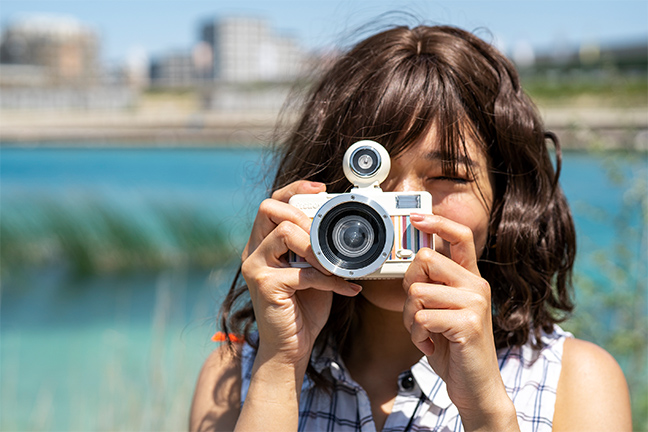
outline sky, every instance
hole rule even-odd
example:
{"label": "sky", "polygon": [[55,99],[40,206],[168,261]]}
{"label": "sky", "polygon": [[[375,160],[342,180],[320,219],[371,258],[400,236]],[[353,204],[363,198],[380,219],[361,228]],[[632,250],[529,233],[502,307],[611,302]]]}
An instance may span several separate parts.
{"label": "sky", "polygon": [[[533,47],[535,51],[550,51],[553,47],[578,46],[583,43],[610,44],[648,39],[648,0],[610,0],[606,1],[584,0],[476,0],[472,1],[398,0],[113,0],[0,0],[0,24],[2,28],[21,17],[36,14],[61,15],[73,17],[96,31],[101,38],[101,57],[106,63],[123,61],[135,52],[152,57],[172,51],[187,50],[197,43],[200,24],[208,19],[236,15],[250,15],[267,19],[275,32],[297,38],[302,47],[309,50],[330,48],[341,43],[349,43],[359,27],[373,23],[382,14],[393,11],[410,12],[427,23],[456,25],[468,30],[485,29],[477,33],[508,53],[521,45]],[[382,19],[386,25],[394,20]]]}

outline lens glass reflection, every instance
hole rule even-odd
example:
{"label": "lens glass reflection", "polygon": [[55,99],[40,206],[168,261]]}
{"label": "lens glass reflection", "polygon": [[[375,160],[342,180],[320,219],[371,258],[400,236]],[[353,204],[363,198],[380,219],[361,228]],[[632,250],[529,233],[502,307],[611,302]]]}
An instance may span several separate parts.
{"label": "lens glass reflection", "polygon": [[337,222],[333,228],[332,239],[336,249],[345,255],[352,258],[359,257],[366,253],[372,247],[374,240],[374,232],[369,222],[365,219],[358,215],[350,215],[342,218]]}

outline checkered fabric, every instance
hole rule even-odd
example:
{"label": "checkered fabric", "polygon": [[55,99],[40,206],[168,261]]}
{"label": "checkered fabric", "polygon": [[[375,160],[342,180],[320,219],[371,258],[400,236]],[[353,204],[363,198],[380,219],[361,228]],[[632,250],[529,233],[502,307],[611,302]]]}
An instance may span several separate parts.
{"label": "checkered fabric", "polygon": [[[519,425],[522,431],[551,431],[564,339],[572,336],[556,326],[553,332],[542,336],[543,348],[539,350],[533,348],[531,341],[522,347],[510,348],[498,351],[500,370],[508,393],[516,408]],[[352,379],[339,356],[330,347],[313,362],[317,370],[332,379],[333,387],[332,393],[317,387],[306,377],[301,392],[299,419],[299,431],[339,431],[376,432],[372,416],[370,402],[365,391]],[[399,391],[390,414],[383,428],[385,432],[420,431],[462,431],[463,427],[458,411],[449,398],[445,383],[437,376],[424,357],[410,369],[399,375],[398,382]],[[255,352],[247,343],[243,350],[242,402],[249,387]]]}

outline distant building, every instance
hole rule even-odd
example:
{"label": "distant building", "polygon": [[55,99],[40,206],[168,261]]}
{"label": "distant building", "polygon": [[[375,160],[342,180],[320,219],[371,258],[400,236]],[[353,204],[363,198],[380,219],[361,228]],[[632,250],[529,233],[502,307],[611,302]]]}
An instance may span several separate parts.
{"label": "distant building", "polygon": [[263,19],[248,17],[229,17],[209,21],[203,24],[201,31],[201,40],[211,48],[211,56],[213,63],[211,74],[214,81],[234,83],[268,81],[278,82],[294,80],[300,73],[304,59],[304,55],[295,38],[277,34],[270,27],[267,21]]}
{"label": "distant building", "polygon": [[150,81],[153,86],[170,87],[189,87],[196,84],[196,76],[194,64],[192,56],[190,52],[173,52],[166,54],[157,56],[152,60],[150,68]]}
{"label": "distant building", "polygon": [[587,43],[575,48],[546,53],[539,56],[534,66],[534,72],[541,72],[557,70],[568,71],[566,70],[583,72],[590,71],[597,73],[604,71],[608,73],[613,72],[617,73],[645,75],[648,71],[648,42],[644,39],[640,40],[610,43],[603,45],[592,43]]}
{"label": "distant building", "polygon": [[72,84],[77,86],[92,85],[97,83],[99,75],[99,44],[97,35],[90,29],[72,18],[56,16],[33,16],[13,22],[5,28],[0,45],[0,63],[11,65],[35,66],[41,69],[31,68],[38,73],[37,81],[42,82],[42,75],[44,70],[48,78],[44,84],[54,86]]}

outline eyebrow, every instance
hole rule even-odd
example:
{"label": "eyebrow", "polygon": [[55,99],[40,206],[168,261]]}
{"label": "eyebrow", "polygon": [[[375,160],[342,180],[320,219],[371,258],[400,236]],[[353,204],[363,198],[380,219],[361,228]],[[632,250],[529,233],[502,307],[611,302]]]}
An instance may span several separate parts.
{"label": "eyebrow", "polygon": [[435,150],[436,151],[431,151],[425,154],[425,159],[430,161],[453,162],[463,165],[467,167],[474,167],[478,165],[473,159],[464,154],[457,156],[454,161],[446,159],[441,151]]}

